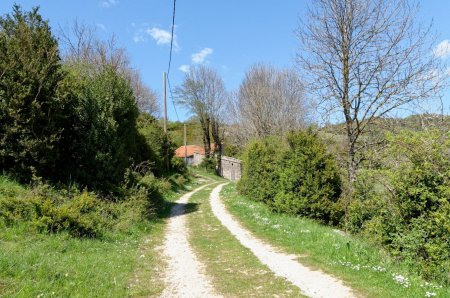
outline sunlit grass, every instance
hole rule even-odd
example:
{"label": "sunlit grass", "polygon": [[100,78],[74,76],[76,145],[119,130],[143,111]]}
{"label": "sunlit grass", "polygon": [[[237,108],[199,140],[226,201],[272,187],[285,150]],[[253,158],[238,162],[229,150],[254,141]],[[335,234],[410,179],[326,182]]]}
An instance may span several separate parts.
{"label": "sunlit grass", "polygon": [[427,283],[415,274],[405,265],[394,262],[389,256],[380,249],[363,240],[346,235],[341,232],[319,224],[311,220],[271,212],[264,204],[250,200],[236,193],[235,184],[230,184],[223,189],[221,196],[230,212],[247,228],[257,236],[289,252],[298,255],[300,262],[313,268],[319,268],[324,271],[342,279],[348,285],[369,297],[425,297],[427,291],[431,296],[434,292],[437,297],[450,297],[450,289],[431,283]]}
{"label": "sunlit grass", "polygon": [[[83,239],[70,237],[67,233],[49,234],[38,233],[34,227],[24,222],[10,226],[0,225],[0,297],[135,297],[158,296],[165,286],[160,273],[164,270],[164,264],[156,248],[163,242],[165,222],[172,203],[182,194],[197,185],[194,183],[183,188],[165,194],[163,204],[153,218],[130,227],[129,231],[108,231],[102,239]],[[30,190],[8,178],[0,176],[0,196],[14,196],[25,195]]]}

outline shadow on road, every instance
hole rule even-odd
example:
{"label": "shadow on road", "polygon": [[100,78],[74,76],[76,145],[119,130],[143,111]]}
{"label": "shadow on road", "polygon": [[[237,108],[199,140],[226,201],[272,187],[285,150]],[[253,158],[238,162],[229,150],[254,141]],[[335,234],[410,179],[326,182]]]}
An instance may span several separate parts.
{"label": "shadow on road", "polygon": [[198,203],[169,203],[171,212],[170,213],[167,217],[170,218],[186,214],[190,213],[195,212],[198,210]]}

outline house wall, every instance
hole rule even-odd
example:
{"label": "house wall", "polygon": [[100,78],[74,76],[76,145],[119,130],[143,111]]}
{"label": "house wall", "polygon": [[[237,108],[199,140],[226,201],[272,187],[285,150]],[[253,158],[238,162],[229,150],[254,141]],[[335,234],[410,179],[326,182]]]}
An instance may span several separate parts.
{"label": "house wall", "polygon": [[196,166],[198,165],[203,161],[204,155],[198,153],[194,153],[193,158],[191,165]]}
{"label": "house wall", "polygon": [[240,180],[242,173],[242,161],[237,159],[225,156],[222,156],[221,163],[222,161],[222,177],[230,180],[235,181]]}
{"label": "house wall", "polygon": [[[194,156],[189,156],[186,158],[187,164],[188,165],[193,165],[194,161]],[[184,161],[184,158],[183,159]]]}

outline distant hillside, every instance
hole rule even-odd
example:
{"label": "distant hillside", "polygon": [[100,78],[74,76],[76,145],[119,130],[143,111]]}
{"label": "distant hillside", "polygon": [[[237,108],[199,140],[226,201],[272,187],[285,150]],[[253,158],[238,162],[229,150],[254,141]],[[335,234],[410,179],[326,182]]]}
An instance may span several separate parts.
{"label": "distant hillside", "polygon": [[[416,114],[418,115],[413,115],[403,118],[379,118],[374,120],[368,127],[366,133],[380,133],[388,131],[393,132],[404,130],[420,131],[426,129],[431,129],[450,130],[450,116],[435,114]],[[338,123],[340,124],[327,125],[320,130],[326,133],[341,134],[345,135],[346,133],[345,123]]]}

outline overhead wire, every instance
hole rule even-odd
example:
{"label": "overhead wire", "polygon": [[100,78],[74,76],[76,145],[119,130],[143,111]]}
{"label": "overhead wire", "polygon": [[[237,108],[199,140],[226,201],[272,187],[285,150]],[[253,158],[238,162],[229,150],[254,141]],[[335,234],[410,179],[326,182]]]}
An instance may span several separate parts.
{"label": "overhead wire", "polygon": [[171,66],[172,55],[173,49],[174,33],[175,23],[176,5],[176,0],[174,0],[173,3],[173,9],[172,20],[171,37],[170,50],[168,67],[167,72],[167,76],[169,75]]}
{"label": "overhead wire", "polygon": [[175,103],[174,102],[174,98],[173,93],[172,91],[169,77],[172,59],[173,46],[174,38],[175,21],[176,9],[176,0],[174,0],[173,3],[172,25],[171,32],[171,39],[170,46],[169,59],[167,71],[166,76],[169,88],[172,104],[174,108],[177,117],[177,121],[179,122],[179,118]]}
{"label": "overhead wire", "polygon": [[169,91],[171,98],[172,104],[173,104],[177,119],[178,122],[180,122],[177,110],[174,102],[174,98],[171,86],[169,77],[167,75],[168,88],[169,86]]}

